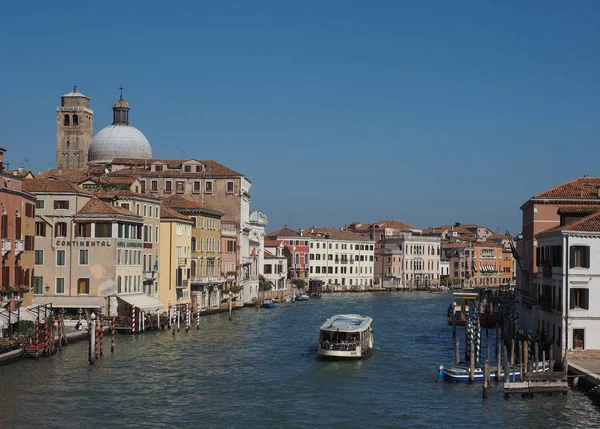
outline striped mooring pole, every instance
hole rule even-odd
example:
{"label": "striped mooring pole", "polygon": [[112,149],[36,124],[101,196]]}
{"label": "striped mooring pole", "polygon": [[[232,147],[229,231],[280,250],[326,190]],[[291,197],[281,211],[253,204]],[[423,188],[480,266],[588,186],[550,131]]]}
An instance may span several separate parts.
{"label": "striped mooring pole", "polygon": [[186,304],[185,312],[186,311],[185,317],[186,329],[186,333],[190,332],[189,331],[190,323],[189,324],[190,313],[189,308],[189,304]]}
{"label": "striped mooring pole", "polygon": [[39,319],[36,319],[35,322],[35,359],[38,359],[39,341]]}
{"label": "striped mooring pole", "polygon": [[103,356],[103,338],[104,334],[103,323],[103,318],[98,319],[100,320],[99,325],[100,323],[100,356]]}
{"label": "striped mooring pole", "polygon": [[61,351],[62,349],[62,316],[59,314],[57,318],[58,324],[57,330],[58,338],[58,350]]}
{"label": "striped mooring pole", "polygon": [[94,352],[95,350],[95,359],[99,359],[99,348],[100,326],[99,328],[100,322],[101,322],[99,317],[98,317],[95,323],[95,347]]}
{"label": "striped mooring pole", "polygon": [[197,295],[197,318],[196,322],[197,330],[201,329],[200,328],[200,297],[201,296]]}
{"label": "striped mooring pole", "polygon": [[168,322],[168,327],[169,331],[171,329],[172,319],[172,305],[170,301],[168,304],[168,312],[167,316]]}
{"label": "striped mooring pole", "polygon": [[136,310],[135,306],[132,306],[131,319],[131,332],[132,334],[135,333],[136,327]]}

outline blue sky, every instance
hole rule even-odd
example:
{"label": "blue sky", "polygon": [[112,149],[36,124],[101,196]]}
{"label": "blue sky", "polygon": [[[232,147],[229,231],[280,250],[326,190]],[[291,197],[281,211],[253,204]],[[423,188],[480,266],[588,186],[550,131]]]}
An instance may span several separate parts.
{"label": "blue sky", "polygon": [[339,227],[354,221],[370,222],[391,217],[423,228],[457,221],[483,224],[494,230],[520,231],[520,205],[534,194],[584,174],[597,175],[600,131],[600,1],[419,2],[283,2],[279,1],[197,2],[54,2],[5,3],[0,8],[1,65],[0,144],[8,149],[7,158],[12,168],[21,163],[36,172],[54,167],[56,107],[75,82],[92,100],[95,133],[111,122],[111,107],[123,83],[132,123],[150,139],[155,157],[213,159],[246,175],[252,182],[252,208],[266,211],[271,231],[286,223],[295,228],[314,224]]}

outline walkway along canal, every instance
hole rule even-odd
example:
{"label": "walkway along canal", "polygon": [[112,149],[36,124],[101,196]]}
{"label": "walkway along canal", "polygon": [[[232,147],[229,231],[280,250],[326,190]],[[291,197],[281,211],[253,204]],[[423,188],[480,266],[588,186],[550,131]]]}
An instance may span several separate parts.
{"label": "walkway along canal", "polygon": [[[492,382],[486,401],[481,398],[481,383],[438,384],[436,378],[439,362],[453,362],[455,352],[451,326],[447,325],[446,309],[452,294],[419,293],[335,294],[297,304],[280,304],[271,310],[248,308],[235,312],[230,323],[227,313],[203,317],[199,329],[182,330],[174,335],[168,331],[155,331],[132,335],[117,335],[115,354],[107,352],[91,366],[87,362],[87,342],[78,342],[47,359],[21,361],[0,368],[3,396],[0,427],[50,427],[73,428],[96,426],[185,428],[190,427],[352,427],[485,427],[510,428],[533,427],[553,428],[600,427],[600,412],[582,392],[571,390],[565,395],[504,398],[501,384]],[[320,361],[314,358],[319,329],[323,320],[333,314],[356,313],[372,317],[376,348],[372,358],[363,361],[339,362]]]}

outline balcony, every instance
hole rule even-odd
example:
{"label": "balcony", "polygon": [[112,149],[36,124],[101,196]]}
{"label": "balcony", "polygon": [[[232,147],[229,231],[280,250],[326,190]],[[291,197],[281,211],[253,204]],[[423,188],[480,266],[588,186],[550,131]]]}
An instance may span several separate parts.
{"label": "balcony", "polygon": [[15,255],[17,255],[23,252],[24,252],[25,248],[24,240],[15,240]]}
{"label": "balcony", "polygon": [[156,279],[156,273],[155,271],[151,271],[149,272],[145,272],[143,273],[143,277],[145,281],[154,280]]}
{"label": "balcony", "polygon": [[348,260],[346,259],[341,259],[340,262],[342,264],[348,264]]}
{"label": "balcony", "polygon": [[242,264],[245,265],[252,264],[253,262],[253,258],[250,256],[244,256],[240,259],[242,259]]}
{"label": "balcony", "polygon": [[221,284],[225,282],[226,278],[222,276],[195,276],[191,278],[192,285],[193,284],[197,285],[206,284]]}
{"label": "balcony", "polygon": [[187,258],[183,257],[181,258],[177,258],[177,262],[179,267],[182,267],[187,265]]}
{"label": "balcony", "polygon": [[182,282],[181,284],[177,284],[176,287],[178,289],[184,289],[188,288],[189,282],[189,280],[182,280]]}
{"label": "balcony", "polygon": [[2,253],[3,257],[5,255],[12,250],[12,244],[10,239],[4,238],[2,240]]}

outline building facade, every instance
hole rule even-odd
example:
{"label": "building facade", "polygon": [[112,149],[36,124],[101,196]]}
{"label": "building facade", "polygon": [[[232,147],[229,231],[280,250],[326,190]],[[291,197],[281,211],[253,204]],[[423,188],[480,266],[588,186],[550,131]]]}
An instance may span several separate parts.
{"label": "building facade", "polygon": [[309,260],[310,248],[309,246],[310,238],[304,235],[304,232],[301,228],[298,232],[284,226],[284,228],[267,234],[266,238],[270,240],[278,240],[282,242],[285,248],[286,246],[291,254],[291,265],[288,267],[290,279],[309,279]]}
{"label": "building facade", "polygon": [[76,85],[71,93],[64,94],[61,98],[61,106],[57,108],[56,169],[65,171],[84,167],[88,161],[88,153],[92,141],[93,131],[93,117],[94,113],[90,106],[90,99],[78,91],[78,87]]}

